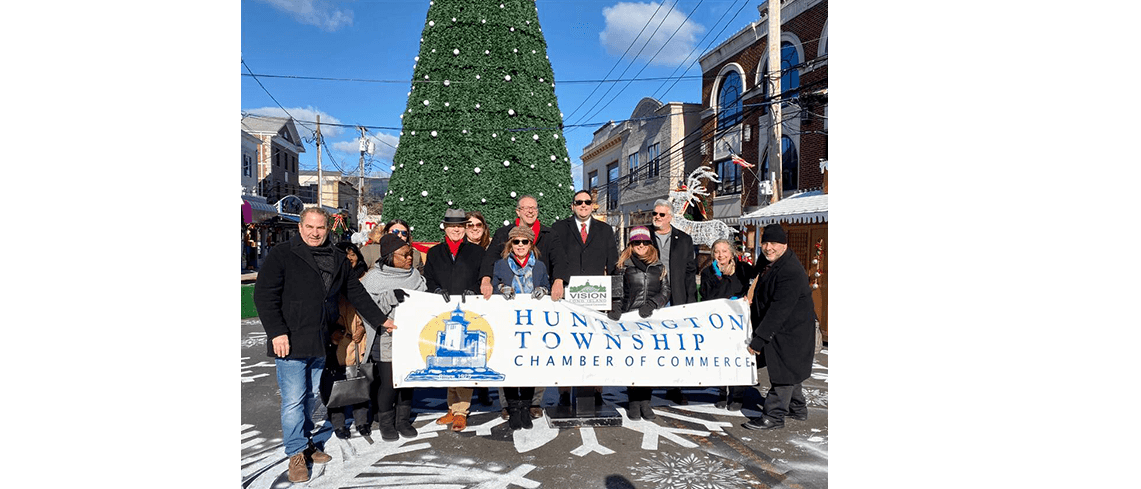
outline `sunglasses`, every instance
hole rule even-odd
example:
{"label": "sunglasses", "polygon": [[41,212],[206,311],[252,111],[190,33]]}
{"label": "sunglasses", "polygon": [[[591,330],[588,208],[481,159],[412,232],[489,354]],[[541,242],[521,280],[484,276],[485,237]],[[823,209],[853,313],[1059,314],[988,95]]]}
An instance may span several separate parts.
{"label": "sunglasses", "polygon": [[659,217],[664,217],[668,215],[667,213],[652,212],[651,214],[654,216]]}
{"label": "sunglasses", "polygon": [[395,229],[392,229],[389,233],[394,234],[406,237],[409,235],[408,231],[404,231]]}
{"label": "sunglasses", "polygon": [[633,246],[650,246],[652,242],[645,240],[634,240],[629,243]]}
{"label": "sunglasses", "polygon": [[527,239],[514,239],[510,242],[514,245],[527,245],[531,243],[531,240]]}
{"label": "sunglasses", "polygon": [[470,222],[465,225],[469,228],[482,228],[484,224],[477,222]]}
{"label": "sunglasses", "polygon": [[574,205],[589,205],[593,203],[593,201],[591,200],[574,200]]}

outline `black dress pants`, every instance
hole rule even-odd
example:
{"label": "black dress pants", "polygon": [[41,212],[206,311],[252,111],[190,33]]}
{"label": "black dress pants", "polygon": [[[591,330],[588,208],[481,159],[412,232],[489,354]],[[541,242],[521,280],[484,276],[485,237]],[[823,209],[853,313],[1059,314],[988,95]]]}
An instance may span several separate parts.
{"label": "black dress pants", "polygon": [[807,409],[806,401],[804,397],[801,383],[794,384],[773,384],[765,397],[763,408],[763,417],[777,423],[783,423],[785,416],[791,412],[796,413],[806,413]]}

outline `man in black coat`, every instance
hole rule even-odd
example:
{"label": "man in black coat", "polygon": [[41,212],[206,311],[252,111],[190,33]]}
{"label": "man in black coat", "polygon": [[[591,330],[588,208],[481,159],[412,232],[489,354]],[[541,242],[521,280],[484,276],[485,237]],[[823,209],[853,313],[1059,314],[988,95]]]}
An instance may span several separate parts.
{"label": "man in black coat", "polygon": [[605,222],[592,217],[594,208],[591,194],[585,190],[581,190],[574,194],[571,208],[574,215],[556,222],[550,228],[557,234],[566,259],[565,263],[566,277],[589,275],[615,275],[617,268],[618,250],[612,227]]}
{"label": "man in black coat", "polygon": [[451,294],[475,293],[478,289],[481,269],[485,256],[485,250],[478,245],[468,242],[465,238],[467,220],[463,209],[447,209],[443,220],[445,240],[429,249],[423,275],[426,282],[427,290],[441,294],[447,302]]}
{"label": "man in black coat", "polygon": [[800,420],[807,420],[808,412],[801,383],[810,376],[815,350],[815,315],[807,273],[795,253],[787,249],[787,237],[782,227],[776,223],[765,226],[762,237],[761,251],[770,264],[759,274],[751,305],[751,316],[754,330],[748,349],[751,354],[762,354],[760,365],[768,368],[771,387],[765,398],[761,417],[753,418],[742,426],[748,429],[783,429],[785,415]]}
{"label": "man in black coat", "polygon": [[268,339],[267,354],[274,358],[282,402],[281,417],[285,452],[290,458],[288,474],[290,482],[303,482],[309,479],[307,459],[315,463],[326,463],[332,458],[315,447],[311,439],[314,424],[311,418],[326,356],[326,346],[330,341],[331,329],[339,317],[338,299],[343,294],[370,325],[382,325],[390,330],[396,327],[379,308],[351,271],[351,266],[344,252],[327,241],[329,215],[321,208],[308,208],[301,213],[299,225],[299,235],[270,250],[258,274],[253,299]]}
{"label": "man in black coat", "polygon": [[[660,199],[655,202],[652,214],[652,220],[655,231],[651,243],[659,252],[659,258],[667,268],[671,301],[666,305],[680,305],[696,302],[696,276],[697,272],[695,251],[691,235],[672,227],[671,223],[673,215],[672,205],[666,200]],[[688,405],[688,398],[675,386],[666,390],[666,399],[682,405]]]}
{"label": "man in black coat", "polygon": [[[608,223],[593,218],[594,203],[589,190],[580,190],[573,195],[571,208],[572,216],[554,223],[551,227],[563,248],[566,259],[565,266],[565,275],[567,280],[574,276],[615,275],[617,271],[618,251],[613,229]],[[570,387],[560,387],[560,405],[569,405]],[[602,405],[601,388],[595,388],[594,400],[596,405]]]}
{"label": "man in black coat", "polygon": [[546,265],[551,282],[550,298],[555,301],[560,300],[564,293],[564,285],[569,278],[565,264],[566,259],[557,235],[550,228],[539,221],[537,200],[528,194],[518,200],[516,210],[517,218],[514,222],[499,228],[495,231],[484,258],[480,273],[481,278],[480,293],[488,300],[492,294],[491,279],[495,261],[499,260],[510,229],[516,226],[522,226],[530,228],[536,237],[535,247],[538,251],[540,260]]}

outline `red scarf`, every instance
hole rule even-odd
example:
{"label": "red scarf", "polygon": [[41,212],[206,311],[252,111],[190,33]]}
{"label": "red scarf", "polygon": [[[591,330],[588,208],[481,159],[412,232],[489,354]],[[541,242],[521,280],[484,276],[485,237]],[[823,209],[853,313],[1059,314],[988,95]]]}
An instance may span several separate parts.
{"label": "red scarf", "polygon": [[516,256],[513,252],[511,256],[515,259],[515,261],[519,267],[525,267],[528,261],[531,254],[529,251],[520,262],[520,260],[517,255]]}
{"label": "red scarf", "polygon": [[449,238],[445,237],[445,241],[453,257],[457,255],[459,248],[464,240],[463,238],[462,240],[453,242]]}
{"label": "red scarf", "polygon": [[[540,226],[540,222],[537,218],[531,227],[531,229],[535,237],[534,242],[537,246],[537,241],[539,236]],[[520,219],[516,217],[515,223],[516,227],[521,225]]]}

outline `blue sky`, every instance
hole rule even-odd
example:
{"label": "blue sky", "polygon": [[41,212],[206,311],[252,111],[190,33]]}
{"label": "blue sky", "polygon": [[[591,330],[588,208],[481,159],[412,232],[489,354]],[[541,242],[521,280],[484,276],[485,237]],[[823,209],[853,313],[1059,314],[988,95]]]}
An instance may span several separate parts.
{"label": "blue sky", "polygon": [[[351,79],[368,81],[340,81],[241,76],[241,111],[262,115],[283,115],[278,103],[296,119],[313,122],[320,113],[325,141],[340,168],[355,173],[359,162],[358,130],[325,125],[329,123],[386,127],[394,129],[370,129],[370,136],[378,139],[369,169],[387,175],[398,138],[401,113],[405,107],[410,80],[429,1],[242,0],[241,7],[241,57],[254,74]],[[576,188],[581,188],[581,154],[602,122],[627,119],[639,99],[650,95],[662,101],[700,102],[700,66],[695,59],[758,18],[758,0],[668,0],[661,2],[621,2],[610,0],[540,0],[536,2],[554,73],[559,107],[565,116],[567,146]],[[309,143],[300,159],[301,169],[316,169],[316,147]],[[635,78],[656,80],[610,83],[586,82],[594,80]],[[324,169],[334,169],[327,154],[321,156]],[[305,137],[312,131],[299,126]]]}

